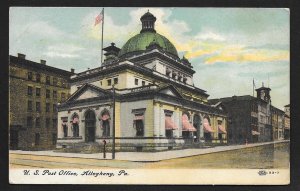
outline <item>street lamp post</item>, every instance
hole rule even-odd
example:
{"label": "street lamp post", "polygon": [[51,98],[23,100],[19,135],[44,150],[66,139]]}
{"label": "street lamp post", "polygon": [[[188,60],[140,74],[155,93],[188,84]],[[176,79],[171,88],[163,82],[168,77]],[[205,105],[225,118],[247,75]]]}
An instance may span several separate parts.
{"label": "street lamp post", "polygon": [[112,86],[113,90],[113,121],[112,136],[112,159],[115,159],[115,89],[114,85],[115,87],[114,83]]}

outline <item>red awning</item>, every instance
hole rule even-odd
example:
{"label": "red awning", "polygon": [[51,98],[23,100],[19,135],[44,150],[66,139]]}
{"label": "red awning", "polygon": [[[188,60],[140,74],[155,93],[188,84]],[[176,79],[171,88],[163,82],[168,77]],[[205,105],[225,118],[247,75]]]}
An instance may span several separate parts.
{"label": "red awning", "polygon": [[169,116],[165,116],[165,129],[168,130],[173,130],[178,129],[178,128],[174,122],[173,122],[171,117]]}
{"label": "red awning", "polygon": [[185,113],[182,117],[182,124],[183,126],[182,131],[196,131],[198,130],[194,127],[193,126],[189,121],[188,117]]}
{"label": "red awning", "polygon": [[227,133],[225,128],[221,125],[218,125],[218,129],[219,131],[218,132],[222,134],[226,134]]}
{"label": "red awning", "polygon": [[103,121],[105,121],[111,118],[110,117],[108,114],[103,114],[105,115],[102,115],[101,120]]}
{"label": "red awning", "polygon": [[135,115],[134,120],[143,120],[144,118],[144,116],[142,115]]}
{"label": "red awning", "polygon": [[73,123],[79,123],[79,121],[78,117],[75,117],[72,122]]}
{"label": "red awning", "polygon": [[252,130],[252,135],[260,135],[260,133],[256,131]]}
{"label": "red awning", "polygon": [[206,133],[210,133],[214,132],[214,131],[209,124],[209,123],[208,119],[204,118],[203,122],[204,132]]}

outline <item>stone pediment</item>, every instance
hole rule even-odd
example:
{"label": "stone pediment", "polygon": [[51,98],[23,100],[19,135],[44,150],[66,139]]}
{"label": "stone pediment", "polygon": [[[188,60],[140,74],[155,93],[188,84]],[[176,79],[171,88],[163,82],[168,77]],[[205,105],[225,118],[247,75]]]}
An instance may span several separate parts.
{"label": "stone pediment", "polygon": [[108,91],[100,88],[96,86],[89,84],[85,84],[72,95],[71,96],[68,100],[68,101],[72,101],[88,99],[98,97],[103,97],[111,95],[111,92]]}
{"label": "stone pediment", "polygon": [[182,98],[183,98],[182,96],[174,86],[170,85],[164,87],[160,88],[159,87],[158,93],[164,94],[175,97]]}

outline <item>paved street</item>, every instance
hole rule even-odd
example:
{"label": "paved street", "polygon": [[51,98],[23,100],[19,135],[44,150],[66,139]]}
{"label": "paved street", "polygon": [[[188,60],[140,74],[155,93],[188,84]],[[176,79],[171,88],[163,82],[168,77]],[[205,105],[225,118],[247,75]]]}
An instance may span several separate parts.
{"label": "paved street", "polygon": [[[10,164],[12,168],[28,168],[32,167],[37,168],[77,168],[81,169],[90,168],[126,168],[198,168],[289,168],[289,142],[283,141],[276,144],[265,143],[246,145],[223,146],[205,149],[191,149],[167,151],[162,152],[150,153],[124,152],[116,153],[116,160],[111,160],[111,154],[107,152],[107,159],[103,159],[103,153],[90,154],[68,153],[58,153],[51,151],[10,151]],[[258,163],[257,161],[264,161]]]}

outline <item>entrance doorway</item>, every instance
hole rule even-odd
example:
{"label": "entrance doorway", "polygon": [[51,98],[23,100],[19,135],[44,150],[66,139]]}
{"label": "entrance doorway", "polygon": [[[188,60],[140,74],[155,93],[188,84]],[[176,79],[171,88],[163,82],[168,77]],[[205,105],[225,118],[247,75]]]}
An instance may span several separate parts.
{"label": "entrance doorway", "polygon": [[197,114],[195,114],[194,117],[193,121],[193,125],[197,130],[198,131],[194,132],[194,136],[195,136],[197,137],[193,140],[196,142],[199,142],[200,138],[200,134],[201,128],[200,130],[201,119],[199,115]]}
{"label": "entrance doorway", "polygon": [[86,112],[85,117],[85,138],[86,142],[95,142],[95,121],[96,123],[95,113],[91,110],[90,110]]}

